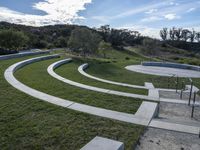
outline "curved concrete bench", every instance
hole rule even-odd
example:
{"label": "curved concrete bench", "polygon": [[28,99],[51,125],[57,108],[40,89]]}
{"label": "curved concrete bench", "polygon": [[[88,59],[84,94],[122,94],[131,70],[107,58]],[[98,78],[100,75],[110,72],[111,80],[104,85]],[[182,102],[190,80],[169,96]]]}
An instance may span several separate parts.
{"label": "curved concrete bench", "polygon": [[[17,89],[31,96],[42,100],[56,105],[68,108],[74,110],[94,115],[107,118],[125,122],[148,126],[152,118],[156,115],[158,105],[157,103],[147,102],[143,102],[138,110],[135,115],[131,114],[114,111],[100,108],[86,105],[78,103],[76,103],[72,101],[59,98],[39,91],[25,85],[19,81],[14,77],[13,73],[26,65],[36,62],[53,58],[57,58],[60,56],[58,55],[49,55],[51,56],[46,56],[34,58],[22,61],[15,64],[11,66],[5,71],[4,76],[8,83],[10,84]],[[71,61],[69,60],[71,59],[67,60],[65,61]]]}
{"label": "curved concrete bench", "polygon": [[74,86],[85,89],[98,92],[109,94],[121,96],[130,97],[144,100],[155,101],[159,101],[159,98],[152,97],[144,95],[135,94],[123,92],[116,91],[107,89],[101,88],[96,87],[87,85],[72,81],[68,79],[66,79],[60,76],[54,72],[54,68],[55,69],[60,66],[69,62],[70,61],[72,60],[70,59],[66,59],[64,60],[63,60],[56,62],[49,66],[47,70],[50,75],[55,78],[61,81]]}
{"label": "curved concrete bench", "polygon": [[21,53],[6,55],[0,56],[0,60],[5,60],[9,59],[18,58],[26,56],[31,56],[43,54],[48,54],[51,52],[49,51],[39,51],[37,52],[29,52]]}
{"label": "curved concrete bench", "polygon": [[165,67],[175,68],[182,69],[187,69],[191,70],[200,71],[200,67],[199,66],[184,64],[175,63],[167,62],[142,62],[142,65],[145,66],[150,66]]}
{"label": "curved concrete bench", "polygon": [[82,65],[78,68],[78,71],[83,75],[89,78],[99,81],[106,83],[117,85],[121,86],[134,88],[143,89],[150,89],[148,87],[135,85],[128,84],[124,83],[116,82],[112,81],[99,78],[91,75],[87,74],[84,70],[88,68],[89,65],[86,63]]}

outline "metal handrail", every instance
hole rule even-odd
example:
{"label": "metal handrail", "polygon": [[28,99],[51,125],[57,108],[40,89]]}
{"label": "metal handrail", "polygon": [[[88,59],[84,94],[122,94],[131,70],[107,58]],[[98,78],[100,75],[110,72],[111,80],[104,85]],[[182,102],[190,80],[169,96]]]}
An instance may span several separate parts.
{"label": "metal handrail", "polygon": [[193,88],[193,81],[190,77],[189,80],[191,84],[190,92],[189,97],[188,105],[190,106],[192,96]]}

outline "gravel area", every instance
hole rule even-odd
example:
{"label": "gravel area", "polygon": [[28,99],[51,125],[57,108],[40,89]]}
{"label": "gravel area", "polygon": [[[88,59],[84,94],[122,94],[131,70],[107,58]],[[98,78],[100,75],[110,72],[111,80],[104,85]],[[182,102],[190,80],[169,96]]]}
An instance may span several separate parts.
{"label": "gravel area", "polygon": [[196,135],[182,133],[169,131],[160,129],[149,128],[141,138],[137,146],[136,145],[136,150],[200,150],[200,138]]}

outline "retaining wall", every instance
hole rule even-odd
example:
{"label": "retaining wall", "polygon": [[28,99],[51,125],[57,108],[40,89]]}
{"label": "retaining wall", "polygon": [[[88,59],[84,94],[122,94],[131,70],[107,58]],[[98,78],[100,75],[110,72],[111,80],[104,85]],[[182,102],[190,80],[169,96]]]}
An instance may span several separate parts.
{"label": "retaining wall", "polygon": [[200,71],[200,66],[190,65],[186,64],[182,64],[167,62],[142,62],[142,65],[145,66],[150,66],[165,67],[175,68],[182,69],[187,69],[191,70]]}
{"label": "retaining wall", "polygon": [[44,54],[48,54],[51,52],[49,51],[40,51],[38,52],[31,52],[21,53],[6,55],[0,56],[0,60],[5,60],[9,59],[18,58],[26,56],[30,56]]}

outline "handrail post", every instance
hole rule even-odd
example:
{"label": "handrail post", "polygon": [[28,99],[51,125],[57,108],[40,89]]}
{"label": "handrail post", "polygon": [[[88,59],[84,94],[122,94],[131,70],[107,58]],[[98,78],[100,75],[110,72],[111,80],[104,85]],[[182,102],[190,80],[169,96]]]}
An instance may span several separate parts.
{"label": "handrail post", "polygon": [[196,92],[194,92],[193,104],[192,109],[191,118],[193,118],[194,114],[194,110],[196,98]]}
{"label": "handrail post", "polygon": [[179,79],[178,81],[178,77],[177,75],[176,84],[176,94],[178,91],[178,85]]}
{"label": "handrail post", "polygon": [[183,91],[185,90],[184,85],[184,80],[182,83],[182,87],[180,97],[181,100],[183,97]]}
{"label": "handrail post", "polygon": [[190,92],[188,105],[190,106],[192,96],[193,88],[193,81],[191,79],[191,85]]}

